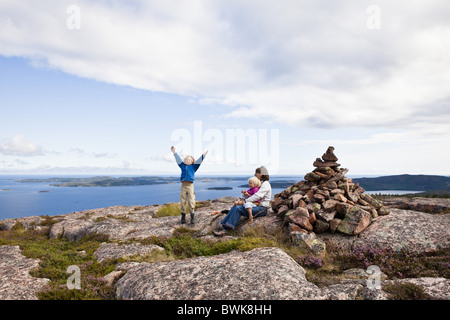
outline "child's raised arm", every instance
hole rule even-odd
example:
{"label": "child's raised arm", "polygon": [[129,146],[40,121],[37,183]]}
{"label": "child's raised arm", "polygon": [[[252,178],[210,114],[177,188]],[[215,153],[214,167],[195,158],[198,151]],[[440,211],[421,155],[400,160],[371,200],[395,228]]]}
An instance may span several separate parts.
{"label": "child's raised arm", "polygon": [[195,169],[195,171],[197,171],[201,164],[204,158],[208,152],[209,151],[205,151],[194,163],[193,165]]}
{"label": "child's raised arm", "polygon": [[178,165],[180,166],[183,162],[181,158],[178,154],[179,153],[176,153],[174,145],[173,147],[172,145],[171,150],[173,153],[175,158]]}
{"label": "child's raised arm", "polygon": [[195,164],[200,165],[208,152],[208,150],[204,152],[194,163]]}

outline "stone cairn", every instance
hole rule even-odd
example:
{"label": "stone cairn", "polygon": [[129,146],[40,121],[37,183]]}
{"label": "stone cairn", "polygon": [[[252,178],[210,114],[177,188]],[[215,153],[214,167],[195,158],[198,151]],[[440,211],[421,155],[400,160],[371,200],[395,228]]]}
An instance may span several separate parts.
{"label": "stone cairn", "polygon": [[334,147],[330,146],[322,157],[313,162],[315,169],[305,175],[304,180],[292,185],[280,193],[273,195],[272,208],[288,225],[290,239],[294,242],[316,239],[316,234],[327,232],[333,233],[337,232],[347,235],[356,235],[362,232],[377,216],[389,214],[389,209],[369,195],[365,191],[358,183],[354,183],[344,176],[350,169],[339,168],[338,159],[334,154]]}

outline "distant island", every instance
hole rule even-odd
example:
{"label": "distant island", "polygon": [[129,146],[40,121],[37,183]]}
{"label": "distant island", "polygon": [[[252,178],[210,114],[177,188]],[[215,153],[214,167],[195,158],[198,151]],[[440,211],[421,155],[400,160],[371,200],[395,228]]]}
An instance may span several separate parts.
{"label": "distant island", "polygon": [[413,175],[405,174],[403,175],[384,176],[375,178],[361,178],[353,179],[353,182],[357,183],[366,190],[369,191],[396,190],[421,191],[450,190],[450,177],[431,175]]}
{"label": "distant island", "polygon": [[[19,179],[14,181],[21,183],[50,183],[50,186],[59,187],[103,187],[126,186],[132,186],[155,185],[161,184],[176,183],[180,181],[179,177],[144,176],[140,177],[122,177],[100,176],[84,178],[56,178],[58,177],[41,179]],[[218,177],[214,178],[208,177],[203,178],[197,178],[196,181],[204,181],[206,182],[216,180],[230,180],[241,179],[243,178],[229,177]],[[225,191],[230,189],[221,189]]]}
{"label": "distant island", "polygon": [[130,186],[149,185],[173,183],[178,182],[180,178],[172,177],[160,177],[156,176],[142,177],[121,177],[117,178],[108,176],[96,176],[98,177],[84,178],[59,178],[37,179],[20,179],[15,181],[25,183],[54,183],[49,186],[62,187],[101,187],[124,186]]}
{"label": "distant island", "polygon": [[[274,188],[287,188],[297,182],[299,182],[296,180],[270,180],[271,187]],[[241,188],[249,188],[248,184],[244,184],[237,187]]]}
{"label": "distant island", "polygon": [[[357,183],[367,191],[400,190],[421,191],[450,190],[450,178],[445,176],[425,175],[413,175],[406,174],[402,175],[385,176],[373,178],[354,178],[353,182]],[[144,176],[140,177],[123,177],[98,176],[87,178],[58,178],[36,179],[22,179],[16,180],[16,182],[29,183],[51,183],[50,186],[61,187],[102,187],[125,186],[155,185],[160,184],[177,183],[180,181],[178,177]],[[272,188],[286,188],[299,181],[298,180],[288,179],[280,180],[270,180]],[[247,180],[242,177],[200,177],[195,180],[207,182],[217,180]],[[231,187],[212,187],[208,190],[231,190]],[[248,184],[242,184],[237,188],[248,188]],[[12,191],[9,189],[3,189],[2,191]]]}

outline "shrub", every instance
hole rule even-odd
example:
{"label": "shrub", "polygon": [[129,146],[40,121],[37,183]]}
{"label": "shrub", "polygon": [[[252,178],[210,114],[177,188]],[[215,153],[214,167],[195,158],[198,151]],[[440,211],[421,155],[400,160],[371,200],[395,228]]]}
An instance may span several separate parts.
{"label": "shrub", "polygon": [[383,286],[383,290],[390,295],[390,299],[395,300],[427,300],[431,297],[425,293],[424,289],[420,286],[411,283],[405,282],[407,283],[395,283]]}
{"label": "shrub", "polygon": [[245,236],[225,241],[212,241],[201,239],[196,236],[197,231],[184,227],[180,227],[174,231],[174,232],[171,238],[157,237],[153,236],[140,241],[143,244],[154,244],[163,247],[167,255],[172,255],[180,259],[201,256],[210,256],[227,253],[233,250],[246,251],[261,247],[273,247],[278,245],[274,240],[264,237]]}
{"label": "shrub", "polygon": [[100,263],[91,260],[79,265],[80,271],[80,289],[68,289],[67,284],[67,279],[69,275],[65,274],[66,277],[53,282],[43,290],[37,294],[38,298],[44,300],[91,300],[108,299],[110,300],[115,298],[115,290],[109,286],[103,276],[114,270],[114,266]]}
{"label": "shrub", "polygon": [[58,217],[57,216],[53,216],[45,215],[40,217],[43,219],[40,224],[40,226],[46,227],[50,227],[54,224],[58,222],[58,220],[54,218]]}
{"label": "shrub", "polygon": [[207,241],[197,238],[192,237],[192,235],[183,234],[179,234],[162,242],[161,244],[166,250],[168,254],[172,254],[180,258],[186,258],[198,256],[210,256],[229,252],[233,250],[237,249],[239,240],[231,240],[223,242],[211,242]]}
{"label": "shrub", "polygon": [[[179,202],[175,203],[169,203],[164,205],[155,213],[155,217],[176,216],[181,214],[181,206]],[[195,209],[206,207],[210,205],[210,201],[197,201],[195,204]]]}
{"label": "shrub", "polygon": [[[17,226],[14,230],[0,231],[0,245],[18,245],[21,249],[24,256],[35,259],[40,259],[39,267],[29,273],[35,277],[46,278],[50,279],[50,283],[42,292],[38,293],[38,298],[43,299],[112,299],[114,295],[111,288],[106,287],[106,282],[102,281],[102,277],[114,269],[114,265],[102,264],[93,261],[93,254],[102,242],[108,241],[108,237],[104,235],[99,235],[89,236],[77,241],[70,241],[64,238],[48,239],[47,235],[48,230],[36,231],[38,230],[25,230]],[[70,275],[66,273],[67,268],[72,265],[80,266],[81,271],[81,290],[68,290],[66,282]],[[80,254],[80,252],[85,252],[85,254]]]}
{"label": "shrub", "polygon": [[448,263],[450,255],[450,251],[446,250],[439,251],[427,254],[415,254],[404,251],[398,252],[388,248],[377,248],[364,246],[356,249],[350,253],[336,255],[335,259],[342,263],[343,268],[352,268],[357,267],[362,268],[366,268],[372,265],[377,265],[383,273],[384,273],[390,278],[405,278],[428,277],[443,277],[448,278],[450,275],[450,271],[448,267]]}
{"label": "shrub", "polygon": [[239,243],[237,249],[241,251],[248,251],[256,248],[263,247],[274,247],[278,245],[272,240],[267,238],[261,237],[243,237],[239,239]]}
{"label": "shrub", "polygon": [[300,256],[295,259],[296,262],[302,266],[305,267],[313,269],[317,269],[322,267],[323,265],[323,259],[320,257],[314,255],[308,254],[306,255]]}
{"label": "shrub", "polygon": [[159,217],[172,216],[180,215],[181,211],[180,207],[181,209],[180,203],[172,203],[164,205],[155,213],[155,217]]}

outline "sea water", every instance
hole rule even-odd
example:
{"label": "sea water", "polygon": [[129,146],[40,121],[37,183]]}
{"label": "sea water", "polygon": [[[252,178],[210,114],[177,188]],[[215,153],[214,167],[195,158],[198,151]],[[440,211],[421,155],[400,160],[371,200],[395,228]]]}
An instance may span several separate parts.
{"label": "sea water", "polygon": [[[52,178],[49,176],[0,176],[0,219],[15,218],[40,215],[57,215],[80,211],[113,206],[142,206],[167,203],[180,201],[180,182],[152,185],[132,186],[96,187],[64,187],[50,186],[53,182],[32,182],[22,183],[16,180],[21,179],[41,179]],[[216,178],[196,180],[194,186],[197,201],[210,200],[225,196],[239,197],[241,190],[248,189],[241,186],[247,184],[248,177],[237,177],[232,179],[228,177],[223,179],[215,177]],[[230,187],[232,190],[207,190],[214,187]],[[281,192],[285,188],[272,188],[272,195]]]}
{"label": "sea water", "polygon": [[[0,220],[6,219],[42,215],[57,215],[80,211],[113,206],[142,206],[175,202],[179,202],[180,182],[154,185],[103,187],[62,187],[50,186],[51,182],[32,182],[22,183],[16,180],[21,179],[43,179],[52,178],[48,176],[0,176]],[[203,177],[195,182],[196,201],[211,200],[225,196],[239,197],[241,190],[248,189],[243,187],[247,182],[248,177],[231,177],[222,178],[218,177],[208,178]],[[388,191],[367,191],[368,194],[396,194],[417,193],[417,191],[386,190]],[[271,177],[271,182],[279,180],[291,180],[295,182],[303,180],[302,177],[280,177]],[[272,187],[272,196],[286,189]],[[232,190],[209,190],[215,187],[230,187]]]}

